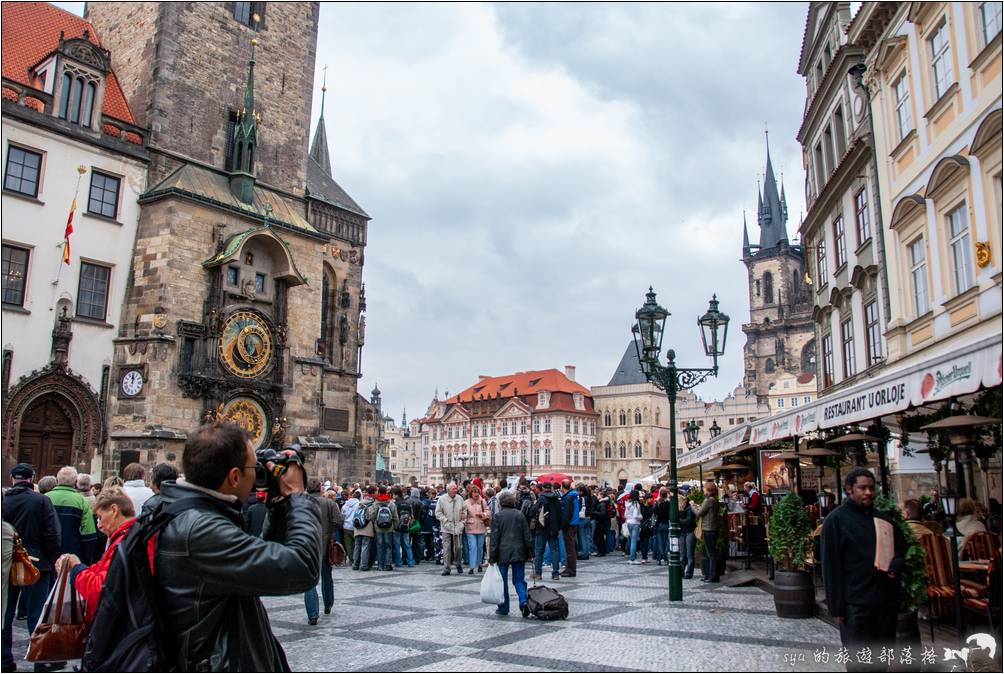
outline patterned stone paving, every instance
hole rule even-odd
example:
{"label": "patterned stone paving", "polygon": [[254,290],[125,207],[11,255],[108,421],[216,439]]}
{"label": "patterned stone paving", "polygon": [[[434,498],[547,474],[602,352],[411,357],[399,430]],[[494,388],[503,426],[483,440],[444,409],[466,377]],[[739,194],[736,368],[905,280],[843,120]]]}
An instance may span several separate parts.
{"label": "patterned stone paving", "polygon": [[[301,597],[265,598],[272,625],[295,671],[597,671],[706,671],[735,669],[725,663],[742,661],[741,671],[843,671],[830,656],[829,662],[815,662],[815,651],[825,646],[831,655],[840,645],[836,630],[820,620],[783,620],[776,617],[771,596],[759,589],[704,585],[696,580],[685,581],[683,603],[668,604],[666,567],[628,565],[619,554],[580,563],[578,578],[546,582],[563,593],[571,604],[568,621],[545,622],[521,618],[514,602],[511,616],[499,617],[478,599],[480,576],[440,576],[441,567],[426,564],[392,572],[354,572],[347,568],[334,569],[336,602],[331,616],[321,616],[318,626],[308,626]],[[28,639],[22,623],[16,624],[15,656],[24,655]],[[18,661],[18,669],[30,669],[30,663]]]}

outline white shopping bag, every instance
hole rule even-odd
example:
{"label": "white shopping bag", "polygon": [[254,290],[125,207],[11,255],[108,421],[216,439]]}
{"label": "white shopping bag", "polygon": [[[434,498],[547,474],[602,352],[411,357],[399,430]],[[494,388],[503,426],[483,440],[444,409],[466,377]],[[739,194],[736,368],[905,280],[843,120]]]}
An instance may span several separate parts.
{"label": "white shopping bag", "polygon": [[505,600],[505,588],[503,579],[496,564],[490,564],[485,572],[481,582],[480,593],[482,603],[497,605],[503,604]]}

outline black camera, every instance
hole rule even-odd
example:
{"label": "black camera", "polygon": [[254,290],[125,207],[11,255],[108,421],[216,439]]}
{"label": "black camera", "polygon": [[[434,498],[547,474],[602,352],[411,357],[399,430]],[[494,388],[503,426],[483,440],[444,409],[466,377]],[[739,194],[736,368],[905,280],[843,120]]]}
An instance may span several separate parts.
{"label": "black camera", "polygon": [[272,448],[264,448],[256,452],[255,487],[256,491],[268,491],[267,502],[271,503],[276,498],[281,496],[278,485],[280,477],[293,465],[298,465],[303,469],[304,461],[298,447],[292,446],[279,451]]}

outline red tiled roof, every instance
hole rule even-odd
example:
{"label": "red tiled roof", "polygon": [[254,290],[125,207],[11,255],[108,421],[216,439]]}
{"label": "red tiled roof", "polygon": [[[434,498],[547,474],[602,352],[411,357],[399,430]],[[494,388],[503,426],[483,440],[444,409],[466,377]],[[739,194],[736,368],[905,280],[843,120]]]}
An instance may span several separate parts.
{"label": "red tiled roof", "polygon": [[801,372],[797,377],[797,384],[806,384],[812,381],[815,377],[815,373],[809,372]]}
{"label": "red tiled roof", "polygon": [[447,400],[446,404],[452,404],[496,397],[507,398],[513,397],[514,390],[521,396],[535,394],[540,391],[573,393],[578,392],[591,397],[589,389],[569,379],[557,369],[548,369],[539,371],[519,372],[512,374],[484,379]]}
{"label": "red tiled roof", "polygon": [[[41,2],[2,2],[2,76],[28,86],[38,86],[28,71],[58,47],[60,32],[67,39],[81,37],[86,29],[90,42],[100,47],[101,43],[93,27],[85,19],[49,4]],[[133,125],[135,121],[115,74],[111,71],[106,80],[102,114]]]}

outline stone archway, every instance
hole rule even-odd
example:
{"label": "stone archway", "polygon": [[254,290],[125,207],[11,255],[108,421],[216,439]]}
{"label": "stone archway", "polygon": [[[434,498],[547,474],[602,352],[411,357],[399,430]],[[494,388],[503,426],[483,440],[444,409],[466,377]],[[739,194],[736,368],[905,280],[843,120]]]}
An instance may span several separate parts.
{"label": "stone archway", "polygon": [[4,408],[3,431],[3,454],[5,462],[27,461],[32,463],[38,475],[53,474],[53,470],[66,465],[72,465],[85,472],[89,472],[94,453],[103,441],[104,429],[103,417],[98,398],[83,378],[69,370],[51,364],[45,368],[23,378],[9,392]]}

